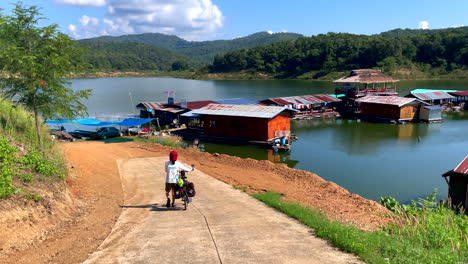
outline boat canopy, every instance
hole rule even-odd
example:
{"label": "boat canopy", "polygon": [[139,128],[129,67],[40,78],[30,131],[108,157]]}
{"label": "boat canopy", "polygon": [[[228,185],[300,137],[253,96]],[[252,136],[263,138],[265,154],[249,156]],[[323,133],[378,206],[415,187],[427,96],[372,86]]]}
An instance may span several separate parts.
{"label": "boat canopy", "polygon": [[88,126],[106,126],[110,125],[131,126],[135,126],[142,125],[148,123],[152,121],[152,119],[127,118],[124,119],[119,121],[103,121],[95,119],[89,118],[88,119],[84,119],[64,120],[46,120],[47,124],[55,125],[59,124],[70,123],[75,123]]}

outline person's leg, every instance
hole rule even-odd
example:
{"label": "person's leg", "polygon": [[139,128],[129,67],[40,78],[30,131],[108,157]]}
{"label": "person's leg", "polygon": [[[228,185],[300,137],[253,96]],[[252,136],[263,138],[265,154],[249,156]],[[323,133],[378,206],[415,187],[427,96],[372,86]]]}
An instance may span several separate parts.
{"label": "person's leg", "polygon": [[175,205],[175,185],[173,185],[172,188],[172,207],[176,206]]}
{"label": "person's leg", "polygon": [[171,191],[171,187],[169,183],[167,183],[165,184],[166,198],[167,198],[166,207],[170,207],[170,203],[169,192]]}

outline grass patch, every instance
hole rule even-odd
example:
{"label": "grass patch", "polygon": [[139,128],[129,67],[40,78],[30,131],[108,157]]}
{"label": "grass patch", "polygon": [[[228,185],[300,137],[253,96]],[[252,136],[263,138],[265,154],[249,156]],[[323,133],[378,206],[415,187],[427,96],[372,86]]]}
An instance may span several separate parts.
{"label": "grass patch", "polygon": [[328,240],[331,244],[344,251],[354,253],[367,263],[451,263],[458,264],[468,262],[468,216],[460,215],[442,205],[431,208],[420,208],[416,214],[394,215],[398,219],[397,224],[385,227],[383,231],[363,232],[354,227],[329,220],[318,212],[295,203],[282,200],[280,194],[271,192],[252,194],[255,198],[283,213],[300,221],[311,228],[318,237]]}
{"label": "grass patch", "polygon": [[38,194],[27,192],[23,192],[25,199],[27,200],[36,202],[36,203],[42,200],[43,198]]}
{"label": "grass patch", "polygon": [[170,136],[158,136],[138,137],[130,137],[136,141],[147,143],[154,143],[166,146],[177,148],[182,148],[186,147],[186,145],[181,137],[172,135]]}
{"label": "grass patch", "polygon": [[50,137],[50,131],[43,123],[40,127],[40,135],[42,144],[39,144],[36,131],[35,122],[32,113],[9,101],[0,98],[0,199],[5,199],[17,193],[12,181],[13,177],[19,178],[22,183],[31,183],[36,178],[44,177],[52,179],[63,179],[66,175],[66,170],[62,155]]}
{"label": "grass patch", "polygon": [[234,186],[233,188],[237,190],[240,190],[244,192],[248,192],[247,191],[248,188],[243,186]]}

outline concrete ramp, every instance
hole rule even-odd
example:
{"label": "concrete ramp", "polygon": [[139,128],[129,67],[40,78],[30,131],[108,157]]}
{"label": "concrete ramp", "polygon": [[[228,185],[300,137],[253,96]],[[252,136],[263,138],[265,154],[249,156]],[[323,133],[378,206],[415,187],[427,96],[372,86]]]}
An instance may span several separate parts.
{"label": "concrete ramp", "polygon": [[248,195],[197,170],[187,174],[189,180],[195,183],[197,194],[185,212],[181,200],[176,200],[176,207],[167,209],[165,205],[164,180],[165,180],[164,163],[168,158],[163,158],[142,158],[118,161],[125,198],[122,213],[111,233],[99,248],[84,263],[241,263],[361,263],[356,257],[339,251],[331,247],[324,241],[313,236],[310,229],[296,221],[266,206]]}

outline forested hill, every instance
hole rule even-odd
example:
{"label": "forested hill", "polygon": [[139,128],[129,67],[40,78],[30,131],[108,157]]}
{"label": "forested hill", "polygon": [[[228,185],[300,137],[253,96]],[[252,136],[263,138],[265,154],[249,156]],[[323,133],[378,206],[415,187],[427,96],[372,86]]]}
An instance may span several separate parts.
{"label": "forested hill", "polygon": [[86,48],[82,58],[96,69],[100,71],[130,71],[158,70],[162,71],[177,70],[184,70],[200,66],[200,64],[193,64],[189,58],[169,50],[140,43],[118,43],[94,41],[83,41],[78,41],[78,46]]}
{"label": "forested hill", "polygon": [[234,72],[247,70],[259,72],[269,73],[281,78],[290,78],[303,77],[309,75],[313,79],[332,72],[343,71],[359,68],[372,68],[376,67],[390,74],[401,73],[403,69],[410,72],[429,72],[434,75],[445,74],[459,70],[468,68],[468,32],[467,27],[439,30],[395,30],[376,35],[356,35],[344,33],[331,33],[297,39],[297,40],[275,43],[265,46],[239,50],[230,52],[222,56],[216,56],[214,62],[209,68],[211,72]]}
{"label": "forested hill", "polygon": [[463,33],[468,33],[468,26],[463,26],[465,27],[447,28],[426,30],[422,29],[396,29],[387,31],[380,34],[382,36],[404,37],[416,36],[425,35],[430,35],[436,33],[458,33],[456,34]]}
{"label": "forested hill", "polygon": [[291,40],[303,37],[303,35],[292,33],[275,33],[271,34],[267,32],[260,32],[251,35],[230,40],[198,41],[188,41],[176,36],[157,33],[151,33],[117,36],[105,36],[78,41],[87,43],[92,41],[105,42],[117,42],[122,43],[135,42],[167,49],[185,55],[193,60],[208,64],[213,62],[213,58],[217,54],[245,48],[250,48],[258,46],[286,40]]}

